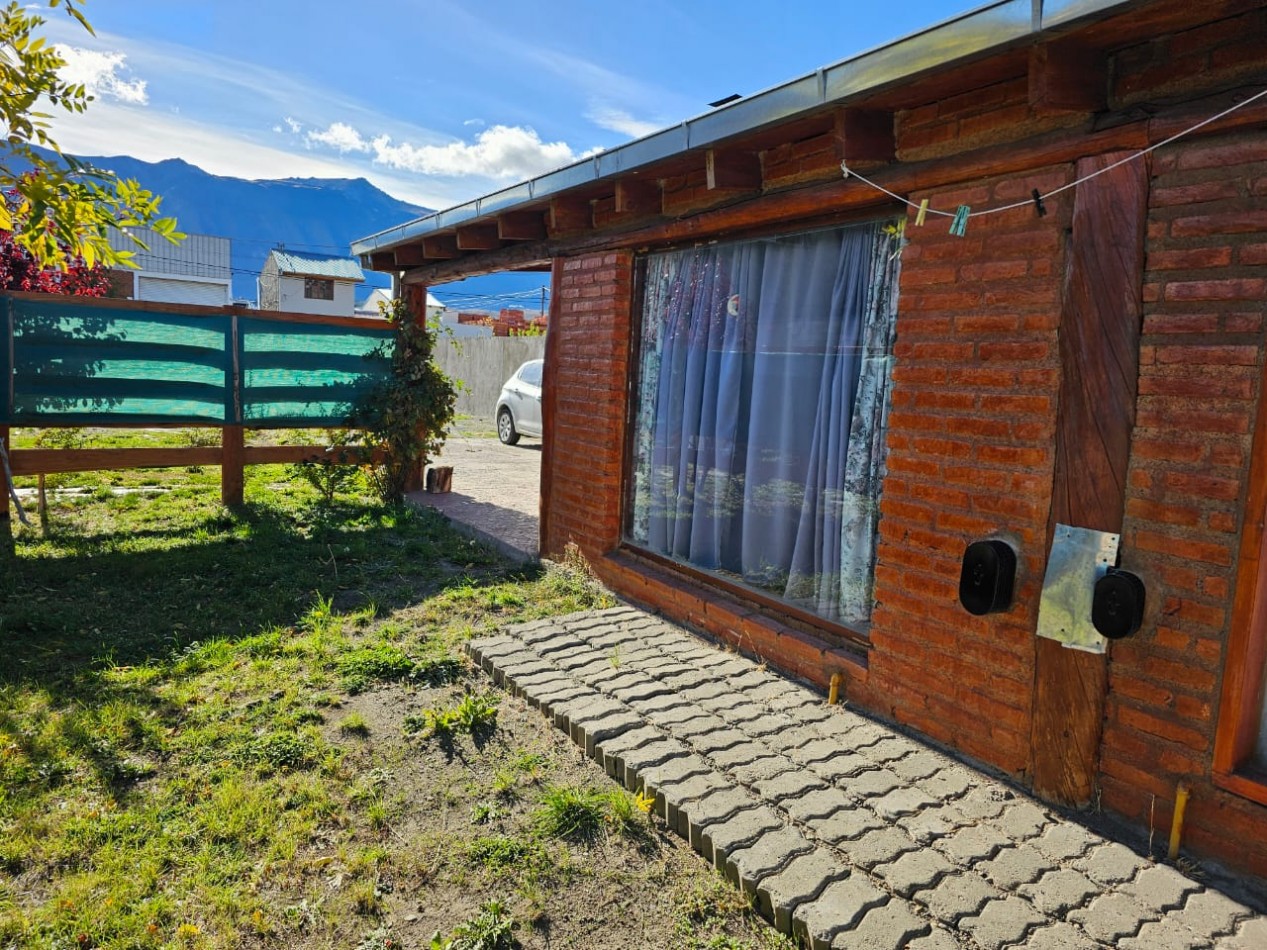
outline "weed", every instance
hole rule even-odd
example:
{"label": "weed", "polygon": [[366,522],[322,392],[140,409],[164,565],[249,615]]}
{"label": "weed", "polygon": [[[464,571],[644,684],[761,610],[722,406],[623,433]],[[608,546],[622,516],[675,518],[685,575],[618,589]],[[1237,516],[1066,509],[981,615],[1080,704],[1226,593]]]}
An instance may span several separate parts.
{"label": "weed", "polygon": [[430,950],[511,950],[519,945],[513,934],[516,922],[499,901],[490,901],[482,905],[480,914],[455,928],[451,937],[445,942],[437,932],[430,944]]}
{"label": "weed", "polygon": [[468,694],[457,704],[441,709],[426,709],[420,714],[411,714],[404,719],[404,728],[407,733],[421,733],[430,737],[450,737],[457,733],[465,733],[480,737],[486,735],[495,728],[498,698],[490,693],[479,694]]}
{"label": "weed", "polygon": [[360,738],[368,737],[370,733],[370,728],[364,716],[357,712],[350,712],[339,723],[339,729],[341,733]]}
{"label": "weed", "polygon": [[403,680],[415,672],[415,662],[398,648],[384,643],[370,648],[355,650],[340,657],[336,667],[345,689],[354,694],[364,691],[371,683]]}
{"label": "weed", "polygon": [[608,658],[611,666],[616,669],[620,668],[622,661],[620,649],[620,645],[618,644],[613,646]]}
{"label": "weed", "polygon": [[477,803],[471,807],[471,820],[473,824],[486,824],[504,816],[504,811],[495,803],[486,801]]}
{"label": "weed", "polygon": [[259,737],[244,745],[238,752],[238,759],[269,769],[287,771],[293,771],[310,767],[316,760],[316,750],[310,740],[292,733],[272,732]]}
{"label": "weed", "polygon": [[603,829],[607,807],[607,796],[604,791],[568,786],[553,786],[543,793],[540,806],[533,817],[533,825],[538,832],[547,836],[573,841],[591,841],[597,838]]}

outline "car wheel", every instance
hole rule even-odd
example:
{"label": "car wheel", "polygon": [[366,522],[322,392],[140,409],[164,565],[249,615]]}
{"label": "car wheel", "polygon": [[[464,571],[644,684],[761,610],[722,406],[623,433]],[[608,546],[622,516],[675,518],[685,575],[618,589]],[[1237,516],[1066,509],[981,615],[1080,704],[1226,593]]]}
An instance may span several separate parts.
{"label": "car wheel", "polygon": [[518,443],[520,436],[516,430],[511,412],[508,408],[502,408],[499,412],[497,418],[497,432],[499,440],[504,444],[513,446]]}

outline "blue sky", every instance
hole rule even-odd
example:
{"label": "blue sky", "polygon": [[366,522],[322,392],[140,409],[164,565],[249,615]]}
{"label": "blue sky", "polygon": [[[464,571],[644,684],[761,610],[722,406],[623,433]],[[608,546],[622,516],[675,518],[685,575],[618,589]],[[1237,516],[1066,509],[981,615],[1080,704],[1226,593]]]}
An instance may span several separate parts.
{"label": "blue sky", "polygon": [[83,116],[57,117],[55,133],[66,152],[96,155],[128,154],[146,160],[180,157],[216,174],[253,178],[308,177],[366,177],[394,196],[431,207],[448,207],[706,111],[708,102],[730,94],[756,92],[972,9],[972,0],[908,0],[902,3],[810,0],[785,4],[751,0],[637,0],[619,4],[594,0],[398,0],[392,3],[335,3],[319,0],[94,0],[85,9],[98,34],[93,38],[56,10],[48,13],[50,37],[62,47],[71,77],[87,83],[97,99]]}

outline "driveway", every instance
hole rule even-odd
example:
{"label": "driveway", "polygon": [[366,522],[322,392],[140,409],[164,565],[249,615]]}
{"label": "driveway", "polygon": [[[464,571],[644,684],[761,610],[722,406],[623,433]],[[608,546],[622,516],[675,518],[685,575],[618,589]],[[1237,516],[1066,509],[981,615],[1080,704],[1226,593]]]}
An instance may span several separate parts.
{"label": "driveway", "polygon": [[450,437],[433,465],[452,466],[453,472],[450,492],[442,494],[413,493],[409,500],[438,509],[458,526],[515,558],[535,561],[539,548],[539,517],[541,446],[540,441],[524,439],[514,447],[501,444],[496,438],[476,437]]}

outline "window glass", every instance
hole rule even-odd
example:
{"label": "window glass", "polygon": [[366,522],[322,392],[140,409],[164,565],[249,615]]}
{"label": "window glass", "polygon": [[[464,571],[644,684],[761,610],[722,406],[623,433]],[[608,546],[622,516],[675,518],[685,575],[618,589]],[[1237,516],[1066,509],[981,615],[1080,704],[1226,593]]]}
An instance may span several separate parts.
{"label": "window glass", "polygon": [[305,278],[305,284],[304,297],[310,299],[334,300],[334,283],[332,279],[310,278]]}
{"label": "window glass", "polygon": [[540,386],[542,381],[542,370],[543,364],[539,361],[534,361],[525,365],[520,374],[520,378],[529,385]]}
{"label": "window glass", "polygon": [[647,257],[627,539],[635,545],[778,598],[834,622],[862,626],[869,622],[896,295],[898,228],[873,224],[791,236],[654,254]]}

